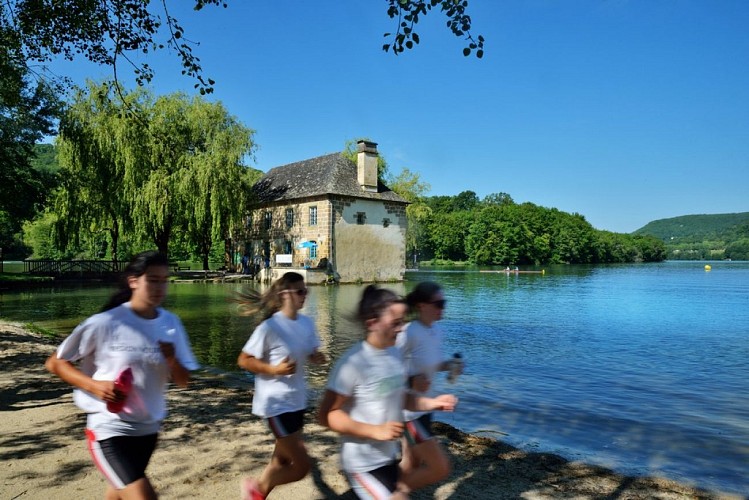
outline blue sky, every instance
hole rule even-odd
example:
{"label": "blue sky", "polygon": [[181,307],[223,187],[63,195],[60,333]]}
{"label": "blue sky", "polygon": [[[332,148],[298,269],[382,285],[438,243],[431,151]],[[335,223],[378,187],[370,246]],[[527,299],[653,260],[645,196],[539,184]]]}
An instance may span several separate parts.
{"label": "blue sky", "polygon": [[[436,10],[419,23],[420,46],[397,57],[382,52],[383,34],[394,29],[385,0],[229,1],[229,8],[208,8],[198,13],[171,6],[190,39],[201,41],[195,52],[201,59],[205,74],[218,82],[210,100],[221,100],[231,114],[256,132],[257,151],[252,166],[265,171],[275,166],[342,150],[347,140],[365,136],[375,141],[395,174],[406,166],[431,185],[430,195],[454,195],[470,189],[481,197],[494,192],[507,192],[515,200],[582,214],[595,228],[630,233],[652,220],[690,214],[749,212],[749,3],[744,0],[470,0],[475,33],[486,37],[484,59],[462,57],[463,43],[445,28],[445,18]],[[148,60],[158,73],[152,87],[156,93],[193,92],[193,81],[180,75],[178,60],[165,52]],[[78,62],[55,65],[55,69],[76,79],[109,77],[109,71]]]}

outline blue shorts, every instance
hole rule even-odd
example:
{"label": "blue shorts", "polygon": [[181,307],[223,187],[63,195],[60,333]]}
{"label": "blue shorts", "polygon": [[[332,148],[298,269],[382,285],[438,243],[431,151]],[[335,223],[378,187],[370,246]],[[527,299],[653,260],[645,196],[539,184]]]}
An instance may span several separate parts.
{"label": "blue shorts", "polygon": [[145,470],[156,447],[158,435],[154,434],[142,436],[119,436],[97,441],[92,430],[86,428],[87,445],[96,466],[104,475],[107,480],[115,489],[119,490],[140,479],[145,477]]}
{"label": "blue shorts", "polygon": [[405,427],[404,434],[408,442],[412,446],[427,441],[433,438],[433,435],[431,430],[432,424],[432,413],[427,413],[414,420],[405,423]]}
{"label": "blue shorts", "polygon": [[266,419],[270,429],[277,439],[286,437],[302,429],[304,422],[304,416],[306,409],[293,412],[285,413],[275,416]]}
{"label": "blue shorts", "polygon": [[400,470],[396,461],[386,465],[370,471],[364,472],[345,472],[354,492],[358,498],[365,500],[384,500],[389,499],[396,490]]}

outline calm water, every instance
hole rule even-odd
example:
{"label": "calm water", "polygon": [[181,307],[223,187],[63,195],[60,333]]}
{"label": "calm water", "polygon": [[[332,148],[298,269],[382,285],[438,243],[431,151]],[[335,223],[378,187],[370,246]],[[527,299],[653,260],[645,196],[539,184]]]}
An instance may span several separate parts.
{"label": "calm water", "polygon": [[[661,475],[713,489],[749,495],[749,262],[711,262],[712,270],[706,273],[703,262],[671,262],[659,264],[594,267],[571,266],[547,268],[545,275],[437,271],[408,274],[409,282],[390,286],[401,294],[411,288],[415,280],[432,279],[444,285],[449,306],[443,324],[447,337],[446,353],[463,352],[467,372],[452,387],[440,380],[437,388],[454,392],[462,399],[458,411],[439,418],[466,431],[495,436],[524,449],[555,452],[567,457],[605,465],[626,473]],[[173,284],[167,306],[181,316],[189,332],[194,349],[203,364],[234,371],[236,357],[253,326],[247,319],[237,317],[227,299],[240,285],[204,284]],[[0,317],[32,322],[64,334],[100,307],[112,289],[90,288],[40,290],[0,294]],[[346,318],[354,308],[363,286],[312,287],[305,311],[316,318],[319,332],[329,355],[334,358],[362,336],[360,330]],[[314,371],[312,385],[317,393],[324,384],[326,370]]]}

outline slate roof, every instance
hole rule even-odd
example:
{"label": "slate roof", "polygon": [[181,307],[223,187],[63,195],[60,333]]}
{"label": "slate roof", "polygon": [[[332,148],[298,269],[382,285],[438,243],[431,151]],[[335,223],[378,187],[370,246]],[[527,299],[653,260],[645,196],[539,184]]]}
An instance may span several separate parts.
{"label": "slate roof", "polygon": [[383,184],[378,182],[378,192],[369,192],[362,189],[358,182],[357,175],[357,165],[352,161],[346,158],[340,153],[335,153],[276,167],[270,170],[253,186],[253,190],[261,203],[275,202],[327,195],[337,195],[404,203],[409,203]]}

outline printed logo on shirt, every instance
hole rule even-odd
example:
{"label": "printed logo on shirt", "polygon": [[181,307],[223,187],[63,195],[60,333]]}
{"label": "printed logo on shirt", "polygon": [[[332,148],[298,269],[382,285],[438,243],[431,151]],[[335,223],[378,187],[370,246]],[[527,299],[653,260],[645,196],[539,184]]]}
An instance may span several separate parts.
{"label": "printed logo on shirt", "polygon": [[381,379],[377,387],[377,395],[382,397],[386,396],[394,391],[403,389],[404,385],[404,380],[402,375],[394,375],[389,377]]}

